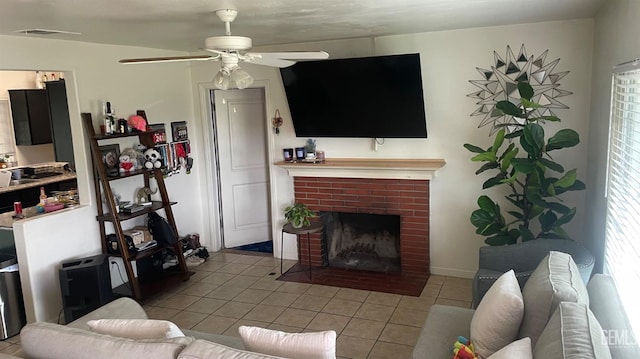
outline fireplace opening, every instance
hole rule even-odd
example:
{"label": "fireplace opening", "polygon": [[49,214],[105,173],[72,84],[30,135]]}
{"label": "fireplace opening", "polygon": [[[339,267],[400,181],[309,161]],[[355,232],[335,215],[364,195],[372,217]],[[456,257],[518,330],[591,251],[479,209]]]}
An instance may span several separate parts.
{"label": "fireplace opening", "polygon": [[322,247],[324,264],[333,267],[390,273],[401,271],[400,252],[400,215],[387,215],[352,213],[336,212],[321,212],[320,216],[324,225],[324,231],[322,237],[323,243]]}

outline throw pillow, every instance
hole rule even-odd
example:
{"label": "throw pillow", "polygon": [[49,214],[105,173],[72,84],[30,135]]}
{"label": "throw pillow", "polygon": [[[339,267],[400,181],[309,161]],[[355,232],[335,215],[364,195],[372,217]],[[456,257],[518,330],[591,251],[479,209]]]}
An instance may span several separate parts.
{"label": "throw pillow", "polygon": [[182,350],[194,340],[190,337],[154,340],[138,340],[111,336],[71,327],[42,322],[38,322],[27,325],[23,328],[20,335],[21,345],[26,357],[36,359],[83,359],[87,358],[98,359],[136,359],[143,358],[166,359],[175,359]]}
{"label": "throw pillow", "polygon": [[514,342],[499,350],[486,359],[511,359],[515,358],[522,359],[532,359],[533,357],[531,342],[530,338],[524,338]]}
{"label": "throw pillow", "polygon": [[520,338],[530,337],[534,348],[541,333],[551,316],[555,311],[561,301],[584,303],[588,306],[589,302],[588,292],[577,267],[571,256],[566,253],[551,251],[540,263],[527,281],[523,289],[523,295],[525,307],[524,315],[519,334]]}
{"label": "throw pillow", "polygon": [[534,359],[612,359],[603,330],[599,323],[587,305],[581,303],[561,302],[558,307],[540,335],[537,343],[534,347]]}
{"label": "throw pillow", "polygon": [[510,270],[499,277],[489,289],[478,306],[472,318],[470,328],[471,338],[477,354],[483,358],[488,357],[515,340],[521,323],[524,309],[523,298],[514,271]]}
{"label": "throw pillow", "polygon": [[91,330],[97,333],[105,334],[120,337],[135,339],[167,339],[185,336],[181,330],[173,323],[165,320],[135,319],[102,319],[98,320],[91,320],[86,323]]}
{"label": "throw pillow", "polygon": [[319,332],[303,333],[287,333],[280,331],[247,326],[239,326],[239,332],[240,336],[246,349],[260,353],[294,359],[336,359],[336,332],[332,330]]}

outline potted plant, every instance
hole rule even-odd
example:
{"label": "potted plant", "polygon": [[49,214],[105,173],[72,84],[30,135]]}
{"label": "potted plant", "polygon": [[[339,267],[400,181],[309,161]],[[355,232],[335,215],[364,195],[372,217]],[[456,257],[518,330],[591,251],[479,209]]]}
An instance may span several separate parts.
{"label": "potted plant", "polygon": [[291,223],[294,228],[299,228],[311,225],[310,218],[317,217],[316,213],[310,210],[306,205],[302,203],[296,202],[290,206],[286,207],[284,211],[284,215],[287,223]]}
{"label": "potted plant", "polygon": [[[499,203],[486,195],[480,196],[477,201],[479,208],[472,213],[470,220],[476,228],[476,233],[486,237],[485,242],[490,245],[514,244],[519,242],[542,238],[570,239],[562,227],[574,217],[576,210],[563,204],[559,196],[565,192],[585,189],[585,184],[577,179],[576,169],[565,171],[564,167],[552,159],[551,152],[575,146],[580,142],[578,133],[570,129],[562,129],[546,140],[542,125],[545,121],[556,122],[561,120],[554,116],[532,117],[533,110],[542,106],[531,101],[534,94],[532,86],[525,82],[518,82],[518,88],[521,99],[519,106],[507,100],[496,103],[496,109],[516,118],[518,123],[505,124],[495,135],[493,145],[486,149],[466,143],[464,147],[475,154],[471,161],[484,163],[476,172],[477,175],[490,170],[497,173],[483,183],[483,189],[499,186],[507,187],[508,193],[504,198],[511,207],[507,212],[509,216],[507,220]],[[515,126],[515,130],[507,134],[504,129],[509,126]]]}

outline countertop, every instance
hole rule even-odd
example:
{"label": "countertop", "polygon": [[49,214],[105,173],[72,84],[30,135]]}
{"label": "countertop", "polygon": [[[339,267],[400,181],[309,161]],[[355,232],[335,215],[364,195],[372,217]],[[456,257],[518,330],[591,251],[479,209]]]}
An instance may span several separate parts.
{"label": "countertop", "polygon": [[71,172],[66,172],[56,176],[47,177],[35,180],[32,182],[4,187],[0,188],[0,194],[34,187],[39,187],[47,184],[65,181],[67,180],[76,179],[76,174]]}
{"label": "countertop", "polygon": [[[36,207],[23,208],[23,218],[13,218],[14,213],[13,211],[7,212],[0,214],[0,227],[9,228],[13,228],[13,223],[17,221],[24,220],[36,217],[46,213],[38,213]],[[53,211],[48,213],[54,213]]]}

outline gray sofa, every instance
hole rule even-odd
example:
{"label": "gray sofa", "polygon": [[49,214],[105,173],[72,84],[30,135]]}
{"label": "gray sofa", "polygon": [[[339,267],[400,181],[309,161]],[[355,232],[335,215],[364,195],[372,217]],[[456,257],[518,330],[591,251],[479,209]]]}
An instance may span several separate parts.
{"label": "gray sofa", "polygon": [[[198,358],[220,358],[220,351],[227,351],[228,357],[241,358],[275,358],[277,357],[246,352],[231,352],[218,344],[234,349],[244,349],[243,343],[239,338],[205,333],[189,330],[181,329],[185,336],[193,338],[154,341],[150,340],[133,340],[95,333],[90,331],[87,322],[96,319],[149,319],[142,307],[135,301],[129,298],[119,298],[64,326],[51,323],[36,323],[28,324],[21,332],[21,344],[22,348],[19,352],[9,355],[0,353],[0,359],[17,358],[48,358],[47,352],[56,354],[50,357],[81,358],[159,358],[158,354],[149,348],[157,347],[164,357],[185,358],[191,359]],[[33,357],[27,353],[41,353]],[[140,356],[141,351],[146,354]]]}
{"label": "gray sofa", "polygon": [[544,257],[551,251],[557,251],[567,253],[571,255],[585,283],[589,281],[595,262],[594,256],[583,246],[573,240],[553,239],[538,239],[518,244],[503,246],[484,246],[479,249],[479,269],[476,273],[472,283],[472,307],[476,307],[484,295],[499,276],[505,272],[513,269],[522,289],[533,271]]}
{"label": "gray sofa", "polygon": [[[470,337],[470,326],[475,310],[471,309],[441,305],[433,305],[430,310],[413,352],[413,359],[434,359],[451,358],[451,351],[453,343],[458,336]],[[622,306],[614,284],[610,277],[600,274],[596,274],[590,280],[587,287],[589,302],[589,308],[597,319],[605,333],[632,333],[627,317],[622,310]],[[640,351],[634,339],[628,338],[626,342],[608,346],[612,359],[630,359],[640,357]],[[591,358],[589,356],[573,353],[574,356],[563,354],[558,349],[556,358]],[[537,357],[534,350],[534,359],[552,359],[549,357]]]}

